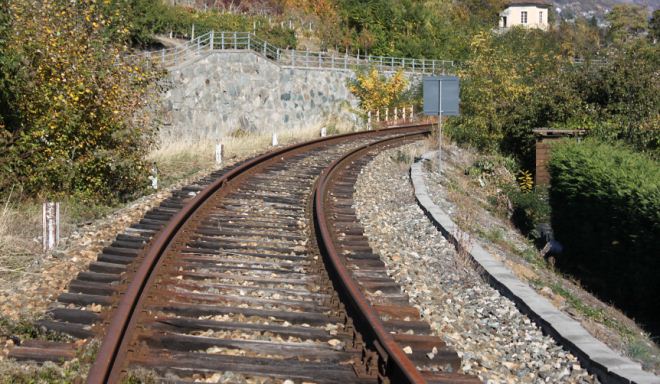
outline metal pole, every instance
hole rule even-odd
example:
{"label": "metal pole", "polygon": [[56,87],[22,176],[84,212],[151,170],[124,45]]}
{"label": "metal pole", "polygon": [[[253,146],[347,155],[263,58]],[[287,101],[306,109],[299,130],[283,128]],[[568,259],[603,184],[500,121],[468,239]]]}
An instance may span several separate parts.
{"label": "metal pole", "polygon": [[214,32],[213,29],[210,33],[210,43],[209,45],[211,52],[214,48]]}
{"label": "metal pole", "polygon": [[438,100],[439,104],[438,113],[439,118],[438,123],[438,174],[441,174],[442,166],[441,161],[442,163],[441,151],[442,153],[442,95],[442,80],[439,83],[439,90],[438,94],[439,96]]}

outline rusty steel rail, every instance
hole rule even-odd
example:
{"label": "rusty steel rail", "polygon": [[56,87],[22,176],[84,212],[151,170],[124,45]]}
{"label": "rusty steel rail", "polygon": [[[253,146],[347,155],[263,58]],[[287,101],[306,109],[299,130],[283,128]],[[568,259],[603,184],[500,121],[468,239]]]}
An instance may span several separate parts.
{"label": "rusty steel rail", "polygon": [[392,383],[409,384],[421,384],[427,382],[391,335],[387,332],[378,315],[365,296],[347,268],[342,261],[334,245],[334,241],[329,228],[329,219],[326,215],[326,200],[328,196],[328,185],[336,172],[346,163],[357,157],[363,156],[363,152],[377,146],[385,146],[399,141],[403,138],[421,137],[424,133],[415,133],[378,142],[374,145],[365,145],[334,161],[321,175],[316,189],[314,205],[314,216],[316,228],[319,233],[319,244],[324,250],[323,254],[330,273],[335,276],[334,282],[342,300],[347,307],[348,313],[353,319],[356,329],[378,354],[383,364],[379,364],[380,374],[390,379]]}
{"label": "rusty steel rail", "polygon": [[428,125],[409,125],[374,131],[366,131],[330,137],[294,145],[267,153],[244,163],[230,171],[201,191],[180,210],[156,237],[144,255],[144,259],[137,269],[127,288],[113,313],[95,361],[90,370],[87,380],[88,384],[98,384],[119,381],[124,365],[124,359],[130,350],[129,341],[132,333],[138,324],[142,306],[145,300],[142,294],[156,279],[156,271],[160,267],[162,255],[174,247],[181,245],[173,241],[180,230],[207,201],[224,186],[240,175],[250,171],[266,161],[294,151],[347,141],[356,138],[365,138],[387,134],[408,133],[413,132],[417,134],[428,131]]}

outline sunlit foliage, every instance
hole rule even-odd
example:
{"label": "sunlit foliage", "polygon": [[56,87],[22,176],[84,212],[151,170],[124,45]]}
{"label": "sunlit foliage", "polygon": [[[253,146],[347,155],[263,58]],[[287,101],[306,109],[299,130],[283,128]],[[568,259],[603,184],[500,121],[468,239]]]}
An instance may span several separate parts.
{"label": "sunlit foliage", "polygon": [[159,72],[129,54],[129,48],[125,44],[129,31],[124,18],[127,12],[127,2],[84,0],[73,2],[65,0],[9,0],[6,4],[11,31],[6,37],[4,50],[14,61],[5,67],[3,91],[11,96],[4,107],[3,116],[10,116],[2,132],[3,141],[0,147],[0,190],[17,184],[30,194],[52,194],[73,192],[105,199],[125,198],[146,185],[147,168],[142,157],[152,140],[152,126],[145,109],[154,93]]}

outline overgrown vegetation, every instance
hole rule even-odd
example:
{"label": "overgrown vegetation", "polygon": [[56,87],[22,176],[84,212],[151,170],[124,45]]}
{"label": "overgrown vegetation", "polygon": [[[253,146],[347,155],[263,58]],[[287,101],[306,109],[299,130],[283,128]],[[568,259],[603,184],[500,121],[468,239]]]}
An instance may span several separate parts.
{"label": "overgrown vegetation", "polygon": [[253,32],[258,36],[281,48],[296,48],[296,37],[294,31],[283,27],[276,23],[272,24],[268,16],[239,13],[230,13],[215,11],[201,11],[185,7],[168,5],[159,0],[132,0],[130,35],[133,44],[144,47],[154,44],[154,34],[165,34],[172,33],[178,36],[191,36],[193,24],[197,36],[213,30],[218,31],[236,31]]}
{"label": "overgrown vegetation", "polygon": [[404,104],[409,101],[405,96],[409,83],[401,69],[388,78],[380,73],[373,68],[367,71],[357,73],[356,78],[349,83],[349,89],[360,101],[360,107],[365,111],[372,111],[387,108],[401,107]]}
{"label": "overgrown vegetation", "polygon": [[158,72],[137,59],[127,56],[129,48],[126,44],[128,33],[125,2],[98,2],[91,0],[72,2],[60,0],[10,0],[2,4],[4,31],[1,49],[2,62],[0,67],[3,94],[0,113],[0,192],[5,193],[15,186],[31,196],[43,195],[77,194],[83,198],[111,201],[128,198],[146,186],[147,169],[143,157],[153,141],[154,126],[145,112],[157,88]]}
{"label": "overgrown vegetation", "polygon": [[[659,46],[641,35],[636,26],[622,27],[629,24],[639,25],[640,21],[633,17],[634,24],[625,10],[638,8],[620,7],[618,12],[609,16],[614,28],[637,31],[630,34],[610,30],[605,38],[596,25],[581,22],[571,25],[563,24],[554,31],[546,32],[516,28],[500,35],[489,32],[478,33],[472,38],[469,57],[459,74],[462,78],[462,117],[449,121],[447,132],[457,141],[469,144],[486,151],[500,151],[518,158],[523,168],[532,169],[534,150],[533,128],[587,129],[591,136],[610,141],[623,141],[634,148],[657,158],[659,145],[660,78],[656,75],[660,60]],[[579,56],[583,64],[574,64],[573,56]]]}
{"label": "overgrown vegetation", "polygon": [[660,307],[660,282],[657,278],[660,262],[657,252],[660,247],[660,169],[658,162],[624,148],[589,140],[581,143],[568,141],[554,147],[550,163],[550,172],[553,180],[550,191],[550,202],[553,210],[552,223],[558,240],[565,245],[565,252],[558,257],[557,264],[563,269],[579,275],[583,283],[607,299],[617,303],[628,312],[644,322],[651,331],[657,334],[660,328],[655,311]]}

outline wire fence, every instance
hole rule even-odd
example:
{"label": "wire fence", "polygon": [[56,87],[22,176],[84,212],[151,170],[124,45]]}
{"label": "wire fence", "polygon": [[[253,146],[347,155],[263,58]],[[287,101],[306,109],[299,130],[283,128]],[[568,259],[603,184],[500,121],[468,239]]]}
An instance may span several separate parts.
{"label": "wire fence", "polygon": [[364,55],[343,55],[327,52],[317,52],[288,49],[282,49],[273,45],[249,32],[212,32],[201,35],[178,47],[145,53],[149,59],[166,67],[178,66],[205,53],[216,51],[251,51],[285,68],[314,69],[323,69],[339,71],[351,71],[358,69],[374,68],[384,73],[389,73],[401,70],[410,74],[443,74],[455,72],[455,61]]}

